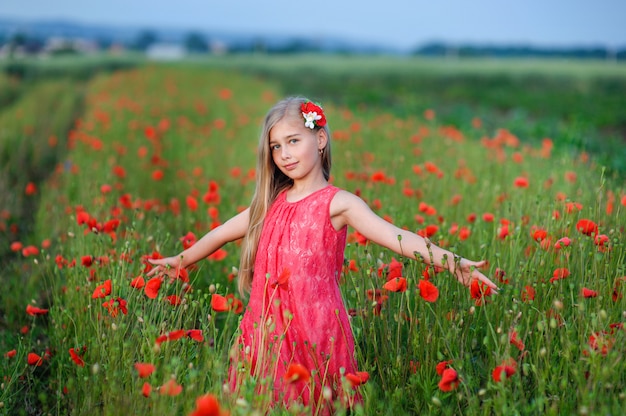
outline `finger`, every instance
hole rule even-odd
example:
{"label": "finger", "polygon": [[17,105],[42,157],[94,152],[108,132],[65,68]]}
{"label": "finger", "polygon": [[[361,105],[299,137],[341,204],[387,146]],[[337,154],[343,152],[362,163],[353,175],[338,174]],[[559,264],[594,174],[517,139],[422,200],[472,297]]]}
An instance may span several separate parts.
{"label": "finger", "polygon": [[483,261],[475,262],[475,267],[481,269],[482,269],[489,266],[488,262],[485,260],[481,260]]}
{"label": "finger", "polygon": [[161,269],[158,265],[157,267],[152,268],[146,275],[149,277],[153,276],[159,273]]}
{"label": "finger", "polygon": [[485,284],[493,290],[497,292],[498,288],[496,284],[479,271],[475,269],[473,274],[472,276]]}
{"label": "finger", "polygon": [[496,284],[492,281],[484,276],[481,276],[483,277],[479,279],[483,282],[488,286],[497,294],[498,290],[499,290]]}

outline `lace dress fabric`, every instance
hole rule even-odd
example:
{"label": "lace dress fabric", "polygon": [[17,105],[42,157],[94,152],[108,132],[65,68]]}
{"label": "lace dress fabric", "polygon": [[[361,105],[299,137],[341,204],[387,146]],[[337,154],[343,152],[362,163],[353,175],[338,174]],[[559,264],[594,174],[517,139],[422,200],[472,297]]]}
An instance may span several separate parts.
{"label": "lace dress fabric", "polygon": [[[296,202],[287,202],[285,191],[278,195],[265,219],[256,257],[250,300],[240,325],[241,334],[231,358],[230,387],[236,390],[252,375],[255,382],[255,393],[269,395],[273,403],[290,404],[295,401],[312,407],[317,415],[332,412],[332,401],[343,398],[341,374],[355,373],[357,369],[354,353],[354,339],[338,283],[343,265],[347,229],[336,231],[330,220],[329,208],[332,198],[340,189],[330,185]],[[291,363],[305,367],[311,374],[310,381],[298,375],[284,379]]]}

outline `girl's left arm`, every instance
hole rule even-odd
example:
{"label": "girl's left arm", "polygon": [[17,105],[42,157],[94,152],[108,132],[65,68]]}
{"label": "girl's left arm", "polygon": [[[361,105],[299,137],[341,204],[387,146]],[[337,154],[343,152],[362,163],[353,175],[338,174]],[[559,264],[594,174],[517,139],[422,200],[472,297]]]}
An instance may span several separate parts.
{"label": "girl's left arm", "polygon": [[427,263],[447,270],[453,274],[460,283],[468,287],[473,279],[477,279],[496,291],[498,287],[478,269],[488,266],[486,261],[472,261],[461,257],[432,243],[428,240],[412,232],[400,228],[386,221],[374,213],[362,199],[347,191],[340,191],[334,197],[330,206],[332,222],[337,230],[348,224],[366,238],[401,255],[415,259],[419,256]]}

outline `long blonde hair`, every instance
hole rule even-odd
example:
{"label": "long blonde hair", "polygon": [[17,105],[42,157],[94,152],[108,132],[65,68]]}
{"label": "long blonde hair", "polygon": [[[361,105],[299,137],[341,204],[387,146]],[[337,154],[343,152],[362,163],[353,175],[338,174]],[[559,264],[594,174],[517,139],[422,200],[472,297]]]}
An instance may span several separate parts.
{"label": "long blonde hair", "polygon": [[[267,113],[259,140],[257,152],[256,187],[250,206],[249,226],[243,241],[238,279],[238,288],[241,296],[250,291],[254,270],[254,265],[260,237],[263,226],[264,219],[271,205],[279,193],[292,185],[293,181],[281,172],[273,161],[269,145],[270,130],[285,117],[298,117],[305,123],[300,106],[309,100],[303,97],[290,97],[276,103]],[[324,129],[328,139],[326,146],[323,150],[321,158],[324,177],[328,180],[330,176],[331,160],[330,131],[327,123],[324,127],[315,126],[315,131]]]}

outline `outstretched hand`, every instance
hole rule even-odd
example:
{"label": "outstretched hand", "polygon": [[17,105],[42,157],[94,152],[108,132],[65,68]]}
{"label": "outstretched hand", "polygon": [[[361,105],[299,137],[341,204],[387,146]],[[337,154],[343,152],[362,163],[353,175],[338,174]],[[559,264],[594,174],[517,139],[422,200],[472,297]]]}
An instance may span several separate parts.
{"label": "outstretched hand", "polygon": [[484,260],[476,262],[463,258],[457,258],[455,264],[455,268],[451,270],[459,282],[465,286],[469,286],[474,279],[484,283],[496,293],[498,289],[497,285],[483,274],[480,270],[485,268],[488,266],[488,262]]}
{"label": "outstretched hand", "polygon": [[174,256],[175,257],[170,257],[158,259],[147,259],[151,264],[155,266],[147,274],[147,276],[150,277],[157,275],[166,275],[174,280],[178,276],[179,270],[182,268],[181,259],[182,258]]}

